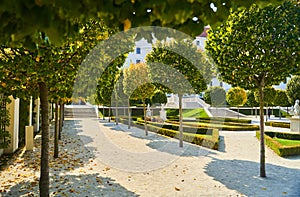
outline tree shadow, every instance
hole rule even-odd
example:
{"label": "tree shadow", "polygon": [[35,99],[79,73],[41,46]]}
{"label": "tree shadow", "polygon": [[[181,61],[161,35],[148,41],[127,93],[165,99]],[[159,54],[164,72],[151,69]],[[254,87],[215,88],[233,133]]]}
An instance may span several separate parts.
{"label": "tree shadow", "polygon": [[186,142],[185,141],[183,147],[179,147],[179,141],[178,139],[165,136],[158,134],[154,132],[148,131],[148,135],[146,136],[144,130],[136,127],[133,127],[130,129],[127,128],[127,125],[121,124],[117,124],[119,125],[104,123],[103,125],[107,127],[110,127],[111,130],[124,132],[129,133],[129,135],[135,138],[139,138],[140,139],[149,141],[146,145],[151,148],[157,151],[163,152],[178,156],[186,156],[184,157],[197,156],[195,157],[201,156],[214,155],[216,154],[213,150],[193,144]]}
{"label": "tree shadow", "polygon": [[241,193],[247,196],[265,197],[266,196],[300,196],[300,170],[271,164],[266,164],[267,178],[261,178],[259,175],[260,164],[256,162],[241,160],[225,160],[213,159],[205,168],[205,172],[215,180],[220,182],[230,189],[236,190]]}
{"label": "tree shadow", "polygon": [[225,152],[224,153],[226,152],[226,147],[225,140],[224,136],[221,136],[220,134],[219,139],[219,146],[218,150],[221,152]]}
{"label": "tree shadow", "polygon": [[[135,193],[128,190],[120,184],[115,182],[115,180],[108,177],[103,177],[98,174],[100,173],[94,173],[90,174],[70,175],[57,175],[51,177],[50,186],[50,196],[70,196],[74,197],[89,196],[140,196]],[[4,196],[39,196],[38,179],[35,179],[30,181],[29,180],[21,182],[17,184],[12,187],[6,192],[0,191],[0,195]]]}

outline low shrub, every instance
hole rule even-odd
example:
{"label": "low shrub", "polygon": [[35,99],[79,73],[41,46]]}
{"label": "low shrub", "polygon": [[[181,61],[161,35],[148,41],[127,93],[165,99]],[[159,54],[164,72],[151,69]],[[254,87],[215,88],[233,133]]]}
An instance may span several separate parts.
{"label": "low shrub", "polygon": [[230,122],[243,123],[250,124],[251,122],[251,120],[247,119],[230,118],[226,117],[227,118],[220,117],[198,117],[200,118],[195,118],[200,121],[203,120],[213,121],[222,122]]}
{"label": "low shrub", "polygon": [[273,138],[275,137],[284,139],[295,140],[300,140],[300,134],[295,133],[279,132],[266,131],[265,134]]}
{"label": "low shrub", "polygon": [[[281,137],[278,136],[292,136],[288,134],[290,133],[272,132],[265,132],[265,136],[264,134],[266,145],[271,149],[277,154],[282,157],[289,156],[300,155],[300,145],[290,146],[284,146],[275,140],[273,139],[276,135],[278,138],[282,138]],[[260,133],[258,130],[256,133],[256,136],[259,140],[260,138]],[[300,138],[300,134],[291,134],[294,135],[299,135]],[[288,138],[283,138],[284,139],[290,139]],[[297,138],[298,140],[298,137]]]}
{"label": "low shrub", "polygon": [[[254,131],[259,129],[259,126],[257,125],[246,124],[234,123],[229,123],[223,122],[225,123],[220,124],[220,122],[206,122],[208,123],[202,122],[198,122],[200,123],[194,122],[183,122],[183,125],[187,126],[185,127],[200,128],[207,128],[205,129],[211,128],[215,128],[230,131]],[[173,121],[168,120],[167,123],[169,123],[175,125],[179,125],[179,122]]]}
{"label": "low shrub", "polygon": [[290,123],[286,122],[277,122],[269,121],[264,123],[266,124],[264,125],[268,126],[277,127],[286,128],[290,128]]}
{"label": "low shrub", "polygon": [[[218,129],[211,129],[207,130],[206,128],[206,131],[210,131],[210,134],[205,132],[206,133],[200,134],[196,133],[189,133],[184,130],[183,135],[183,141],[189,142],[198,145],[202,146],[216,150],[218,150],[219,144],[219,133]],[[148,130],[159,134],[174,138],[179,139],[179,131],[165,128],[162,128],[161,125],[157,124],[151,124],[154,122],[149,122],[148,126]],[[144,122],[142,121],[136,121],[133,125],[139,128],[144,129]]]}

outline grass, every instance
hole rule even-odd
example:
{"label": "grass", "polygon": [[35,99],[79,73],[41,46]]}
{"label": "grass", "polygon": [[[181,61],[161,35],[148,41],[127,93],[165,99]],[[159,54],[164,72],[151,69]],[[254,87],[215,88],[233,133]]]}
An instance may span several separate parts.
{"label": "grass", "polygon": [[300,145],[300,140],[293,140],[278,138],[272,138],[275,140],[281,144],[281,145],[286,146],[291,146]]}
{"label": "grass", "polygon": [[188,118],[204,117],[209,117],[203,108],[197,108],[195,109],[183,109],[183,117]]}

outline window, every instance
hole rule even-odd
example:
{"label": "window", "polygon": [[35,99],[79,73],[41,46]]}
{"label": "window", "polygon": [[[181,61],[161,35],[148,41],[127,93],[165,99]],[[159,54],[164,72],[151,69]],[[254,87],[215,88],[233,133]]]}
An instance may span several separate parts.
{"label": "window", "polygon": [[136,54],[141,54],[141,48],[137,47],[136,50]]}
{"label": "window", "polygon": [[200,41],[196,41],[196,45],[199,46],[200,46]]}
{"label": "window", "polygon": [[220,87],[223,87],[223,82],[220,82]]}
{"label": "window", "polygon": [[140,63],[142,61],[138,59],[137,61],[136,59],[136,63]]}

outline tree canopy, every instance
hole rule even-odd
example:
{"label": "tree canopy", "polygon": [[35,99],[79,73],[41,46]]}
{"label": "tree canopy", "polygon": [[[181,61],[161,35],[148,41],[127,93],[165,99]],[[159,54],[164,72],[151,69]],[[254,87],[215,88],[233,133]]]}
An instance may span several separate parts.
{"label": "tree canopy", "polygon": [[214,2],[213,5],[210,1],[202,0],[192,1],[188,0],[154,1],[130,0],[132,1],[118,0],[80,1],[40,0],[32,1],[4,0],[1,2],[0,15],[1,16],[0,23],[0,42],[3,44],[14,44],[18,45],[21,43],[28,46],[36,42],[36,32],[44,32],[50,39],[53,43],[60,43],[67,36],[72,36],[74,32],[79,30],[78,26],[78,22],[86,22],[93,17],[99,17],[105,20],[105,23],[112,27],[118,26],[121,30],[131,27],[146,26],[160,26],[171,27],[194,36],[200,33],[204,24],[217,24],[218,22],[226,20],[230,9],[237,9],[240,7],[249,7],[253,2],[263,6],[269,3],[274,3],[274,1],[268,0],[254,0],[250,1],[234,0],[223,2]]}
{"label": "tree canopy", "polygon": [[217,86],[213,86],[206,90],[204,96],[204,101],[209,104],[213,106],[222,106],[226,105],[226,92],[224,88]]}
{"label": "tree canopy", "polygon": [[294,105],[296,100],[300,100],[300,76],[296,75],[297,76],[293,76],[289,82],[287,84],[287,88],[286,92],[290,103]]}
{"label": "tree canopy", "polygon": [[232,106],[242,106],[246,103],[247,99],[247,94],[245,90],[239,87],[235,87],[230,89],[229,90],[226,95],[226,99],[228,103]]}
{"label": "tree canopy", "polygon": [[264,96],[263,91],[264,87],[270,86],[278,84],[292,74],[299,71],[299,57],[300,45],[299,41],[300,29],[299,25],[300,23],[299,14],[300,4],[296,1],[288,1],[279,6],[268,6],[262,9],[255,5],[248,10],[241,10],[236,12],[232,12],[225,23],[209,32],[208,39],[205,47],[214,60],[220,73],[222,80],[234,86],[239,86],[247,90],[256,89],[259,91],[260,110],[260,135],[261,139],[260,172],[261,177],[266,177],[265,166],[264,124],[263,108],[264,104]]}

